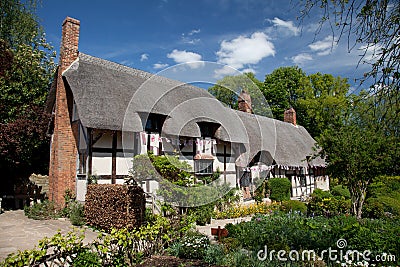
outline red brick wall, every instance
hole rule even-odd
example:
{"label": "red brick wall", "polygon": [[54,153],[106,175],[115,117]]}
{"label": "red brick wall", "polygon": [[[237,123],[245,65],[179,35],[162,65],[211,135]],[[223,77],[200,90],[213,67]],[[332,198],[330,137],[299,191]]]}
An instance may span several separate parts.
{"label": "red brick wall", "polygon": [[62,72],[68,68],[73,61],[77,59],[78,55],[78,48],[80,21],[67,17],[64,21],[62,28],[62,39],[60,53],[59,68],[57,80],[56,96],[55,107],[54,132],[52,139],[49,172],[49,198],[56,203],[59,207],[63,207],[64,203],[64,193],[68,188],[75,194],[76,184],[76,170],[77,148],[77,125],[71,123],[73,104],[73,98],[71,90],[62,78]]}

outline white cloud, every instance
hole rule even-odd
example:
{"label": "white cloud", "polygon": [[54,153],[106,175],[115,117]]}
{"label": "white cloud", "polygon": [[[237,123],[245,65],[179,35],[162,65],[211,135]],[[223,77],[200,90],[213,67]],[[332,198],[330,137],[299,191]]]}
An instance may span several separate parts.
{"label": "white cloud", "polygon": [[309,45],[309,47],[313,52],[317,52],[317,55],[322,56],[330,54],[332,51],[337,45],[334,43],[333,36],[330,35],[326,37],[321,41],[318,41],[314,43]]}
{"label": "white cloud", "polygon": [[190,68],[195,69],[204,66],[204,62],[200,61],[202,60],[202,56],[199,54],[192,52],[184,50],[180,50],[174,49],[171,53],[167,54],[167,57],[174,60],[177,63],[186,63],[193,62],[189,64]]}
{"label": "white cloud", "polygon": [[309,61],[313,60],[312,56],[310,54],[306,53],[301,53],[295,56],[291,57],[292,62],[300,66],[304,65],[307,61]]}
{"label": "white cloud", "polygon": [[142,62],[146,60],[148,60],[149,55],[145,53],[141,55],[140,60]]}
{"label": "white cloud", "polygon": [[187,33],[188,34],[182,33],[181,39],[183,43],[188,44],[196,44],[200,42],[200,39],[198,38],[193,38],[193,36],[201,32],[201,30],[199,29],[194,29]]}
{"label": "white cloud", "polygon": [[293,21],[285,21],[276,17],[272,20],[269,20],[273,25],[277,27],[286,29],[293,33],[295,36],[299,35],[300,31],[300,29],[294,25]]}
{"label": "white cloud", "polygon": [[239,74],[238,70],[229,66],[225,65],[225,66],[219,69],[217,69],[213,72],[215,73],[214,78],[219,79],[220,79],[226,76],[237,75]]}
{"label": "white cloud", "polygon": [[169,66],[169,64],[157,63],[156,62],[153,66],[154,69],[163,69]]}
{"label": "white cloud", "polygon": [[199,29],[195,30],[197,29],[194,29],[188,33],[189,36],[193,36],[192,35],[200,33],[201,30]]}
{"label": "white cloud", "polygon": [[220,46],[219,50],[216,54],[218,58],[218,63],[226,64],[232,67],[237,69],[241,69],[247,64],[255,64],[259,63],[262,59],[266,57],[275,55],[275,49],[273,43],[268,40],[268,36],[262,32],[255,32],[249,37],[244,36],[240,36],[236,38],[229,41],[227,40],[223,40]]}
{"label": "white cloud", "polygon": [[364,61],[368,63],[372,63],[377,60],[379,59],[380,55],[382,52],[382,46],[379,44],[372,44],[368,45],[363,45],[358,48],[359,51],[362,51],[358,54],[363,55],[364,55],[363,60]]}

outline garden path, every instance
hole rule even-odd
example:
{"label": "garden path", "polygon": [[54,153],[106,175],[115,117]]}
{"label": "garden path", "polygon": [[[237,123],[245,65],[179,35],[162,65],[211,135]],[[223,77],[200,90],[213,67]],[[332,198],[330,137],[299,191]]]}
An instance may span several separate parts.
{"label": "garden path", "polygon": [[[16,252],[20,250],[32,249],[39,243],[37,242],[45,237],[51,237],[56,234],[59,229],[62,233],[66,233],[72,230],[73,227],[69,220],[64,218],[51,220],[34,220],[26,217],[23,210],[16,210],[14,211],[7,211],[1,214],[0,215],[0,262],[6,258],[8,254]],[[78,227],[85,229],[85,235],[84,244],[88,243],[96,239],[98,233],[86,227]]]}

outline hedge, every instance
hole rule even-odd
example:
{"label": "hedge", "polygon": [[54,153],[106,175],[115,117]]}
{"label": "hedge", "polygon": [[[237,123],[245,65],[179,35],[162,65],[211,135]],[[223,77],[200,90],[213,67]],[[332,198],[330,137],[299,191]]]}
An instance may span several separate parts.
{"label": "hedge", "polygon": [[124,228],[132,229],[141,225],[144,219],[145,211],[145,198],[143,189],[138,186],[131,185],[105,184],[88,184],[85,200],[85,208],[84,210],[87,224],[104,230],[109,231],[113,228],[119,229]]}
{"label": "hedge", "polygon": [[270,199],[272,200],[279,201],[290,200],[290,196],[291,182],[286,178],[272,178],[268,180],[268,186],[271,192],[270,195]]}

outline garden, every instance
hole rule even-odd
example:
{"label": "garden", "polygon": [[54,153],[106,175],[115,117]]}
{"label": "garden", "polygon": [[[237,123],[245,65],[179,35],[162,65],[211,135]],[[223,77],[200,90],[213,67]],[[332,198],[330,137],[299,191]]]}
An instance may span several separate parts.
{"label": "garden", "polygon": [[[166,160],[167,155],[157,157],[149,155],[157,171],[174,178],[170,184],[189,184],[200,191],[192,191],[198,194],[205,193],[204,198],[217,196],[222,192],[229,192],[216,200],[198,207],[179,207],[166,202],[160,202],[161,214],[154,214],[150,208],[144,208],[138,186],[118,185],[89,185],[85,205],[76,202],[70,190],[65,192],[65,207],[57,211],[53,204],[47,201],[25,208],[25,215],[34,219],[50,219],[60,217],[68,217],[73,225],[80,226],[84,224],[99,232],[97,239],[87,244],[83,243],[85,233],[77,229],[65,234],[58,233],[50,238],[45,238],[33,249],[12,254],[8,256],[1,266],[117,266],[313,266],[368,266],[372,264],[378,266],[399,265],[400,238],[400,200],[399,195],[400,177],[386,176],[378,177],[369,185],[364,210],[364,218],[358,219],[351,214],[351,197],[348,189],[333,179],[330,191],[315,190],[306,203],[290,199],[288,179],[272,178],[262,184],[254,194],[255,204],[240,205],[237,189],[228,190],[226,185],[211,187],[204,191],[199,189],[214,181],[212,177],[205,179],[194,184],[193,178],[182,168],[173,169],[173,159]],[[228,236],[216,240],[195,230],[196,226],[208,224],[211,219],[241,218],[251,216],[251,221],[234,224],[227,224]],[[159,193],[171,198],[175,194],[185,194],[180,191],[175,193],[174,188],[161,186]],[[263,202],[266,193],[274,202]],[[145,175],[145,168],[141,171],[131,175]],[[138,165],[144,166],[140,155]],[[356,254],[355,251],[368,254]],[[193,201],[198,197],[192,195]]]}

